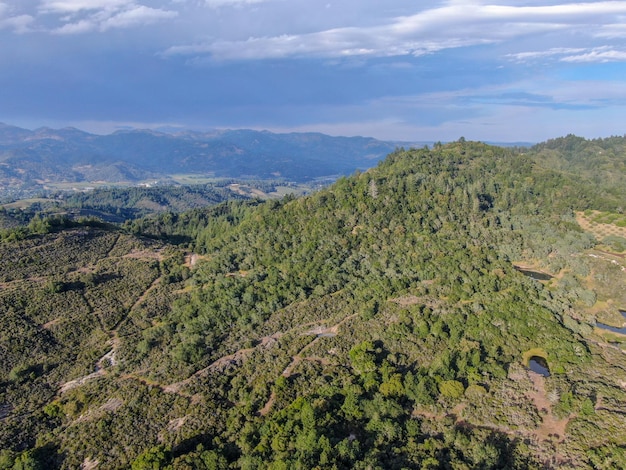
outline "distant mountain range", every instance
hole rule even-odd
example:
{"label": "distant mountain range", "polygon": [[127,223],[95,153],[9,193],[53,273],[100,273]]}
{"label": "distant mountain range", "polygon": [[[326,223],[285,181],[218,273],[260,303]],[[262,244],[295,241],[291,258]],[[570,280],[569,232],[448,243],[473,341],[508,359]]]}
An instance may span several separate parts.
{"label": "distant mountain range", "polygon": [[119,131],[108,135],[95,135],[73,128],[56,129],[44,128],[29,130],[0,123],[0,187],[21,189],[43,187],[46,183],[95,181],[130,182],[176,174],[209,174],[218,177],[284,178],[295,181],[305,181],[326,176],[351,174],[356,170],[371,167],[402,143],[381,141],[364,137],[334,137],[318,133],[301,133],[277,134],[265,131],[231,130],[204,132],[184,132],[173,134],[142,130]]}

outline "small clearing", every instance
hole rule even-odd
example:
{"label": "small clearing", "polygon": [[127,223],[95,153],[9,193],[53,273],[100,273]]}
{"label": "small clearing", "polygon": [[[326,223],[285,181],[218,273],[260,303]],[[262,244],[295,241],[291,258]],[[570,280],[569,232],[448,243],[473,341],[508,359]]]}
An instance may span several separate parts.
{"label": "small clearing", "polygon": [[593,220],[601,215],[601,211],[591,211],[588,216],[583,212],[576,212],[576,220],[582,229],[593,234],[599,239],[612,235],[620,236],[626,238],[626,227],[621,227],[611,223],[599,223]]}
{"label": "small clearing", "polygon": [[198,254],[194,253],[185,256],[185,261],[184,266],[191,268],[195,267],[199,260],[206,259],[206,256],[202,256]]}
{"label": "small clearing", "polygon": [[552,412],[552,405],[547,396],[545,388],[545,378],[541,375],[528,370],[529,379],[532,381],[534,390],[526,394],[533,402],[539,413],[542,418],[542,423],[540,427],[533,432],[538,440],[543,441],[549,440],[553,437],[557,437],[557,442],[562,442],[565,438],[567,425],[574,416],[570,416],[562,419],[557,419]]}

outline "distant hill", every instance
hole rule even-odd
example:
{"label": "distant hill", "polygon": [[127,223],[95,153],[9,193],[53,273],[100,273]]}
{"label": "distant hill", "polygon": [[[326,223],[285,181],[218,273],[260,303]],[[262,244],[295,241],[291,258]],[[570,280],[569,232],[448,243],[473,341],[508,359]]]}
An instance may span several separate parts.
{"label": "distant hill", "polygon": [[151,215],[165,212],[178,213],[199,208],[206,208],[230,200],[279,198],[287,194],[297,194],[316,189],[318,185],[296,184],[281,187],[269,180],[259,181],[248,180],[239,182],[235,180],[226,179],[216,182],[203,184],[165,185],[150,187],[144,185],[106,188],[96,188],[86,191],[53,191],[47,197],[31,198],[20,200],[0,206],[0,230],[26,226],[36,216],[50,217],[56,215],[77,219],[87,217],[96,218],[109,223],[122,223]]}
{"label": "distant hill", "polygon": [[317,133],[275,134],[267,131],[233,130],[171,134],[142,130],[119,131],[109,135],[95,135],[72,128],[57,129],[41,128],[33,131],[0,123],[0,186],[16,189],[43,187],[46,183],[95,181],[130,182],[183,173],[210,174],[219,177],[283,178],[294,181],[307,181],[316,178],[350,174],[359,169],[369,168],[393,150],[399,144],[363,137],[334,137]]}

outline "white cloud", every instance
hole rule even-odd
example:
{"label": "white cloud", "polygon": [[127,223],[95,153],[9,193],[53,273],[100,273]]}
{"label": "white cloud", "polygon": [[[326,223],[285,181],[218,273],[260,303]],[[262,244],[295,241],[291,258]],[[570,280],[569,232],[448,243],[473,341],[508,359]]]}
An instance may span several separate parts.
{"label": "white cloud", "polygon": [[28,15],[18,15],[20,16],[11,17],[3,19],[0,19],[0,29],[11,29],[15,32],[19,34],[26,33],[32,31],[32,25],[34,25],[35,20],[32,16]]}
{"label": "white cloud", "polygon": [[40,8],[40,11],[44,13],[75,13],[87,10],[114,10],[133,3],[133,0],[42,0]]}
{"label": "white cloud", "polygon": [[128,10],[123,11],[118,13],[104,21],[100,25],[100,29],[104,31],[111,28],[123,28],[143,24],[147,24],[162,20],[173,18],[177,16],[179,12],[156,9],[140,5]]}
{"label": "white cloud", "polygon": [[587,52],[583,54],[571,55],[562,58],[561,60],[565,62],[590,63],[622,62],[626,62],[626,51],[613,49],[608,47],[603,47]]}
{"label": "white cloud", "polygon": [[615,24],[607,25],[601,28],[596,35],[596,37],[613,39],[618,38],[626,38],[626,22],[621,24]]}
{"label": "white cloud", "polygon": [[178,12],[173,10],[165,10],[138,4],[131,0],[46,0],[41,11],[65,15],[58,19],[63,23],[52,31],[57,34],[79,34],[94,31],[106,31],[113,28],[127,28],[139,25],[149,24],[178,16]]}
{"label": "white cloud", "polygon": [[552,57],[585,52],[588,49],[582,48],[550,48],[550,49],[539,51],[531,51],[509,54],[506,55],[507,58],[523,63],[528,61]]}
{"label": "white cloud", "polygon": [[[181,54],[189,55],[206,54],[218,59],[259,59],[314,56],[321,57],[422,55],[438,51],[443,49],[500,42],[552,32],[579,34],[587,37],[625,28],[626,1],[588,2],[541,6],[484,5],[476,2],[456,1],[411,15],[380,21],[378,25],[365,27],[343,27],[304,34],[286,34],[263,37],[251,37],[244,40],[218,40],[208,43],[172,47],[166,51],[166,55]],[[237,0],[206,0],[213,5],[241,3]]]}
{"label": "white cloud", "polygon": [[95,30],[97,26],[93,21],[87,20],[80,20],[74,23],[67,23],[53,31],[58,34],[79,34],[89,32]]}
{"label": "white cloud", "polygon": [[512,82],[496,86],[486,86],[474,88],[465,88],[452,91],[427,93],[408,97],[404,96],[388,98],[383,98],[385,105],[393,105],[394,101],[408,107],[435,106],[465,106],[473,104],[480,105],[489,104],[498,106],[541,107],[556,109],[574,108],[583,109],[593,107],[609,107],[614,105],[622,106],[626,104],[626,82],[614,80],[578,80],[570,82],[554,79],[537,78]]}
{"label": "white cloud", "polygon": [[602,46],[593,48],[553,48],[543,51],[532,51],[506,55],[507,57],[521,63],[554,58],[556,57],[559,61],[575,63],[595,63],[618,62],[626,61],[626,51],[616,49],[611,46]]}
{"label": "white cloud", "polygon": [[6,29],[10,29],[17,33],[25,33],[30,31],[35,19],[29,15],[19,15],[11,16],[11,11],[8,5],[4,2],[0,2],[0,30]]}
{"label": "white cloud", "polygon": [[0,2],[0,30],[5,29],[10,29],[17,33],[25,33],[31,31],[35,21],[34,17],[30,15],[24,14],[11,16],[11,12],[9,7],[5,2]]}

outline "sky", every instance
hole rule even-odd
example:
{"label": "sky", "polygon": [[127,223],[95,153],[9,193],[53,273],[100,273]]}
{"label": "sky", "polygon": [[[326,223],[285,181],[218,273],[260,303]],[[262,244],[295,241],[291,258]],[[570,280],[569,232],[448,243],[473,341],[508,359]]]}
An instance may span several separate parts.
{"label": "sky", "polygon": [[301,0],[0,0],[0,122],[32,129],[39,127],[73,127],[100,134],[128,128],[165,130],[262,129],[278,132],[321,132],[332,135],[359,135],[405,142],[467,140],[498,142],[538,142],[569,134],[592,138],[626,134],[626,1],[529,1]]}

